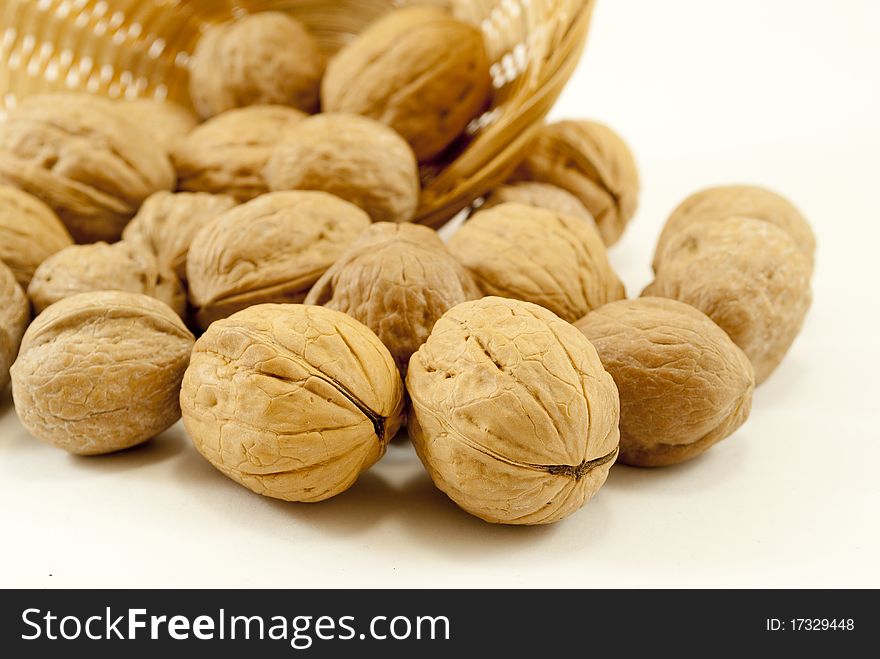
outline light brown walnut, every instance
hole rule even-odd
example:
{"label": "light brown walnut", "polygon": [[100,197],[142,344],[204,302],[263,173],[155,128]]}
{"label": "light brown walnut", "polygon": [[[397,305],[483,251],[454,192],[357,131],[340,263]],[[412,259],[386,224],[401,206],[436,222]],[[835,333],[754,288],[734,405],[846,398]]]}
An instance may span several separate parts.
{"label": "light brown walnut", "polygon": [[272,190],[318,190],[333,194],[362,208],[375,221],[404,222],[412,219],[418,203],[420,186],[417,163],[411,149],[401,137],[385,125],[364,117],[344,114],[322,114],[304,120],[286,134],[285,140],[274,152],[265,170],[265,177]]}
{"label": "light brown walnut", "polygon": [[138,126],[146,128],[166,151],[170,151],[174,144],[181,140],[198,125],[198,121],[192,113],[178,104],[168,101],[161,101],[150,98],[141,98],[123,101],[120,109]]}
{"label": "light brown walnut", "polygon": [[606,125],[591,121],[563,121],[546,125],[541,128],[526,158],[518,167],[511,180],[544,182],[563,188],[578,198],[594,218],[605,244],[610,246],[618,240],[637,209],[640,182],[636,162],[629,148],[619,135]]}
{"label": "light brown walnut", "polygon": [[175,272],[182,282],[186,282],[186,260],[193,238],[202,227],[219,217],[222,213],[236,205],[235,200],[230,196],[205,193],[182,193],[159,192],[148,198],[122,234],[125,241],[139,244],[156,256],[160,265]]}
{"label": "light brown walnut", "polygon": [[462,302],[480,297],[480,292],[470,273],[454,259],[436,233],[427,227],[410,224],[378,223],[372,225],[319,279],[305,299],[305,304],[317,304],[345,312],[374,331],[391,353],[401,372],[405,374],[410,357],[427,339],[436,321],[450,308]]}
{"label": "light brown walnut", "polygon": [[17,282],[13,273],[7,266],[0,262],[0,392],[9,384],[9,370],[17,355],[22,338],[30,318],[30,309],[26,295]]}
{"label": "light brown walnut", "polygon": [[754,366],[757,384],[762,383],[781,362],[800,330],[812,299],[810,287],[811,264],[803,251],[785,231],[766,221],[733,217],[724,220],[695,223],[672,236],[660,254],[655,279],[642,294],[672,298],[696,307],[718,324],[748,356]]}
{"label": "light brown walnut", "polygon": [[595,346],[604,367],[614,379],[620,396],[620,463],[641,466],[666,466],[694,458],[737,430],[748,419],[755,382],[754,371],[746,355],[708,316],[689,305],[666,298],[644,297],[639,299],[617,301],[594,310],[575,324]]}
{"label": "light brown walnut", "polygon": [[594,347],[576,328],[538,305],[502,298],[490,297],[454,306],[437,323],[427,341],[411,358],[406,383],[411,402],[408,424],[410,437],[435,484],[463,509],[489,522],[512,524],[545,524],[564,518],[579,509],[602,486],[618,452],[619,401],[613,379],[604,370]]}
{"label": "light brown walnut", "polygon": [[38,316],[25,333],[19,356],[11,370],[15,409],[24,427],[36,437],[75,454],[94,455],[109,453],[143,443],[171,426],[180,417],[179,398],[180,385],[193,345],[193,337],[176,314],[165,304],[148,296],[120,291],[102,291],[76,295],[60,301]]}
{"label": "light brown walnut", "polygon": [[322,83],[321,94],[324,111],[354,113],[367,116],[389,125],[408,141],[420,162],[430,161],[442,153],[488,104],[492,90],[487,53],[481,32],[475,27],[455,19],[445,10],[435,7],[416,6],[390,12],[371,25],[331,59]]}
{"label": "light brown walnut", "polygon": [[127,118],[119,103],[89,95],[56,93],[30,97],[23,100],[0,126],[0,179],[39,198],[56,212],[77,242],[117,241],[124,227],[146,197],[159,190],[171,190],[175,182],[174,171],[163,147],[150,133]]}
{"label": "light brown walnut", "polygon": [[788,200],[774,192],[757,186],[733,185],[708,188],[691,195],[674,210],[667,221],[660,236],[655,253],[654,268],[656,272],[660,255],[666,244],[676,233],[698,222],[723,220],[733,216],[746,217],[771,223],[786,231],[801,248],[812,264],[816,243],[815,236],[808,222],[797,208]]}
{"label": "light brown walnut", "polygon": [[273,192],[229,210],[196,234],[186,260],[190,300],[196,310],[197,321],[203,329],[214,321],[253,305],[270,302],[302,302],[311,287],[370,224],[370,217],[357,207],[327,193],[310,191]]}
{"label": "light brown walnut", "polygon": [[313,502],[327,499],[349,488],[359,476],[382,456],[401,423],[404,389],[390,353],[367,327],[341,312],[315,306],[267,304],[255,306],[213,324],[196,344],[184,379],[180,399],[185,427],[199,453],[226,476],[257,493],[289,501]]}
{"label": "light brown walnut", "polygon": [[578,198],[561,188],[551,184],[526,181],[499,186],[489,193],[480,209],[485,210],[506,203],[517,203],[549,210],[568,216],[581,218],[595,226],[595,220],[592,215]]}
{"label": "light brown walnut", "polygon": [[288,130],[306,116],[298,110],[284,106],[256,105],[222,113],[203,123],[174,145],[171,155],[179,177],[178,186],[183,191],[230,195],[240,201],[247,201],[269,191],[262,173],[275,148]]}
{"label": "light brown walnut", "polygon": [[289,105],[305,112],[313,112],[318,109],[320,84],[325,61],[316,41],[300,23],[288,15],[278,12],[263,12],[245,16],[232,22],[210,26],[203,32],[194,51],[190,76],[190,94],[194,107],[204,119],[235,108],[260,104]]}
{"label": "light brown walnut", "polygon": [[545,209],[514,203],[506,203],[476,213],[452,236],[449,247],[454,256],[475,275],[478,284],[485,294],[514,298],[542,305],[569,322],[573,322],[599,306],[626,297],[623,285],[609,264],[605,248],[594,226],[579,218],[561,214]]}
{"label": "light brown walnut", "polygon": [[28,286],[35,270],[49,256],[73,244],[71,236],[55,213],[40,200],[16,188],[0,184],[0,260],[12,270],[18,283],[24,288]]}

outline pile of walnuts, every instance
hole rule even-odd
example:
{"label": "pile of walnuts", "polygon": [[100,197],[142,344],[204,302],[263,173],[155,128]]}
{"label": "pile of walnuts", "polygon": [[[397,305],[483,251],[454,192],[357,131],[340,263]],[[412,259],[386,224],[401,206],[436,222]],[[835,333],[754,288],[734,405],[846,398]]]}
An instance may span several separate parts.
{"label": "pile of walnuts", "polygon": [[612,129],[590,120],[546,124],[507,182],[477,202],[447,244],[431,229],[412,223],[420,198],[420,170],[467,142],[466,127],[494,103],[487,52],[480,31],[439,8],[416,7],[391,11],[328,60],[304,27],[283,13],[260,13],[212,28],[203,34],[192,61],[191,98],[200,120],[181,107],[158,101],[113,101],[78,93],[27,97],[0,126],[0,387],[10,379],[17,416],[33,435],[81,456],[109,453],[145,442],[181,418],[197,450],[223,474],[256,492],[288,501],[320,501],[344,491],[379,458],[403,426],[435,484],[464,509],[490,523],[547,524],[575,512],[603,485],[614,462],[660,467],[691,459],[737,430],[748,418],[754,389],[777,368],[798,333],[809,306],[815,240],[807,221],[787,200],[762,188],[741,186],[704,189],[675,209],[660,237],[654,262],[655,279],[639,297],[629,299],[606,254],[635,214],[640,179],[630,150]]}

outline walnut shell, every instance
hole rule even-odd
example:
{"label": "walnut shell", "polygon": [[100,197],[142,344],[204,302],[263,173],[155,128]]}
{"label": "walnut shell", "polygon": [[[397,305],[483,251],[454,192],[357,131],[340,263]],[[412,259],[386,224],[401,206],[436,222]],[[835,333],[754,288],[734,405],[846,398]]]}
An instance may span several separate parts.
{"label": "walnut shell", "polygon": [[149,130],[151,134],[166,151],[170,151],[174,144],[181,140],[199,124],[196,117],[189,111],[177,104],[169,101],[161,101],[150,98],[139,98],[131,100],[122,101],[121,110],[136,124]]}
{"label": "walnut shell", "polygon": [[370,217],[356,206],[323,192],[299,191],[270,193],[226,212],[196,234],[190,249],[187,264],[190,299],[197,312],[197,322],[204,328],[214,321],[250,306],[268,302],[301,302],[317,280],[344,252],[370,223]]}
{"label": "walnut shell", "polygon": [[0,179],[20,188],[41,199],[56,212],[77,242],[117,241],[124,227],[146,197],[156,191],[172,189],[175,181],[174,171],[162,146],[147,132],[126,118],[118,103],[84,94],[48,94],[25,98],[0,126]]}
{"label": "walnut shell", "polygon": [[362,208],[375,221],[404,222],[412,219],[418,203],[420,186],[417,163],[411,149],[401,137],[385,125],[364,117],[344,114],[322,114],[304,120],[286,134],[285,141],[278,146],[269,161],[265,171],[265,178],[272,190],[318,190],[333,194]]}
{"label": "walnut shell", "polygon": [[140,444],[170,427],[180,416],[178,399],[181,381],[193,346],[193,337],[176,314],[165,304],[148,296],[120,291],[102,291],[81,294],[66,298],[39,315],[25,333],[19,356],[11,370],[15,409],[23,425],[34,436],[75,454],[92,455],[108,453]]}
{"label": "walnut shell", "polygon": [[489,193],[480,209],[489,209],[504,203],[517,203],[546,209],[568,216],[581,218],[595,226],[595,219],[579,199],[567,191],[554,185],[536,182],[524,181],[500,186]]}
{"label": "walnut shell", "polygon": [[350,487],[360,474],[379,459],[400,425],[403,406],[403,384],[389,352],[369,329],[341,312],[314,306],[266,304],[255,306],[213,324],[195,344],[190,365],[185,374],[180,399],[185,427],[198,451],[226,476],[257,493],[289,501],[315,502],[334,496]]}
{"label": "walnut shell", "polygon": [[441,8],[416,6],[390,12],[368,27],[330,61],[321,88],[323,111],[355,113],[367,116],[389,125],[409,142],[419,161],[428,161],[439,155],[457,138],[488,103],[492,90],[487,53],[481,32],[475,27],[457,20]]}
{"label": "walnut shell", "polygon": [[235,108],[259,104],[289,105],[306,112],[318,110],[320,81],[323,73],[324,58],[315,40],[298,21],[281,12],[263,12],[246,16],[233,22],[209,26],[201,36],[193,54],[189,88],[193,105],[202,117],[207,118]]}
{"label": "walnut shell", "polygon": [[581,219],[557,213],[550,210],[513,203],[507,203],[485,210],[479,211],[452,236],[449,247],[454,256],[474,273],[478,284],[485,294],[514,298],[541,305],[568,321],[573,322],[598,306],[626,297],[624,287],[608,262],[605,248],[595,228]]}
{"label": "walnut shell", "polygon": [[193,238],[200,229],[237,204],[231,196],[203,193],[172,193],[163,191],[154,194],[145,201],[138,213],[123,231],[123,240],[139,244],[156,256],[160,265],[175,272],[180,280],[186,283],[186,260]]}
{"label": "walnut shell", "polygon": [[171,152],[172,160],[177,169],[179,190],[231,195],[240,201],[247,201],[269,191],[263,176],[263,171],[276,146],[289,128],[303,119],[306,115],[293,108],[267,105],[247,107],[220,114],[199,126],[175,144]]}
{"label": "walnut shell", "polygon": [[677,232],[669,239],[660,255],[656,278],[642,294],[677,299],[701,310],[720,326],[746,354],[754,366],[757,384],[762,383],[779,364],[799,332],[811,302],[810,278],[811,266],[807,256],[785,231],[768,222],[746,218],[733,217],[724,220],[696,223]]}
{"label": "walnut shell", "polygon": [[18,352],[20,343],[30,318],[30,308],[26,296],[17,282],[13,273],[4,263],[0,261],[0,392],[9,384],[9,370]]}
{"label": "walnut shell", "polygon": [[427,339],[435,322],[450,308],[462,302],[480,297],[480,292],[470,273],[454,259],[436,233],[427,227],[410,224],[377,223],[372,225],[320,278],[305,298],[305,304],[315,304],[345,312],[374,331],[393,356],[398,367],[405,374],[410,357]]}
{"label": "walnut shell", "polygon": [[537,305],[503,298],[491,297],[455,306],[438,321],[426,343],[411,358],[406,383],[412,403],[407,426],[416,449],[436,485],[465,510],[489,522],[513,524],[543,524],[559,520],[580,508],[603,484],[618,452],[619,401],[613,380],[604,370],[593,346],[576,328]]}
{"label": "walnut shell", "polygon": [[612,129],[603,124],[590,121],[563,121],[541,127],[526,159],[519,165],[511,180],[516,181],[536,181],[549,183],[564,189],[578,198],[594,218],[606,245],[612,245],[618,240],[636,211],[640,184],[637,166],[629,147]]}
{"label": "walnut shell", "polygon": [[614,378],[620,396],[620,463],[641,466],[665,466],[692,459],[732,433],[748,419],[755,382],[754,371],[747,357],[709,317],[689,305],[666,298],[645,297],[638,299],[616,301],[593,311],[575,324],[595,346],[605,370]]}
{"label": "walnut shell", "polygon": [[708,188],[698,192],[685,199],[673,212],[667,221],[660,236],[655,253],[654,270],[658,267],[660,254],[671,237],[683,229],[697,222],[722,220],[734,216],[746,217],[765,221],[775,225],[787,232],[802,249],[812,265],[816,243],[813,231],[806,219],[790,201],[771,191],[757,186],[734,185]]}
{"label": "walnut shell", "polygon": [[112,244],[102,242],[85,245],[73,245],[58,252],[44,261],[37,269],[27,291],[36,313],[40,313],[48,307],[62,299],[81,293],[93,291],[112,290],[143,294],[160,300],[170,307],[179,315],[184,315],[187,300],[177,277],[169,268],[161,266],[154,255],[137,244],[122,241]]}
{"label": "walnut shell", "polygon": [[71,236],[55,213],[40,200],[16,188],[0,185],[0,261],[4,262],[13,272],[17,281],[22,288],[27,287],[37,267],[52,254],[73,244]]}

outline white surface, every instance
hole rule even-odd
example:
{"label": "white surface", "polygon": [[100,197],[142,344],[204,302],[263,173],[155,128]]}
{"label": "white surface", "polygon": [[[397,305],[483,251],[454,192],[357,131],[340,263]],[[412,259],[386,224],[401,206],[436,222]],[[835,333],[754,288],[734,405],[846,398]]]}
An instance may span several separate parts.
{"label": "white surface", "polygon": [[878,83],[880,3],[853,0],[831,3],[773,0],[600,0],[586,57],[553,116],[587,116],[609,121],[632,143],[642,168],[644,187],[640,212],[611,258],[634,296],[649,280],[653,244],[666,214],[689,192],[716,182],[761,182],[791,196],[813,222],[819,239],[814,305],[803,332],[781,369],[756,392],[752,417],[738,433],[690,464],[654,471],[615,466],[606,485],[583,511],[552,527],[510,528],[487,525],[466,515],[433,488],[410,448],[395,448],[349,492],[321,505],[292,505],[261,498],[223,478],[195,453],[178,427],[143,448],[104,458],[77,459],[30,438],[19,426],[6,393],[0,406],[0,494],[3,536],[0,545],[0,586],[880,586],[878,387],[878,246],[880,242],[880,144]]}

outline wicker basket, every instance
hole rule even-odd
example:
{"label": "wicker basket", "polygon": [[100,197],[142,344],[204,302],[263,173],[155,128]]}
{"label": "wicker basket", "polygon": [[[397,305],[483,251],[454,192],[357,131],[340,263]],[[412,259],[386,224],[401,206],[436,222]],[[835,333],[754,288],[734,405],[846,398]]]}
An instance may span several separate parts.
{"label": "wicker basket", "polygon": [[[311,30],[327,53],[335,51],[368,23],[391,8],[407,4],[427,4],[400,0],[57,0],[0,0],[0,112],[15,105],[16,98],[53,89],[82,89],[112,97],[156,96],[189,105],[187,93],[189,56],[203,26],[249,12],[278,9],[291,13]],[[437,227],[503,179],[520,157],[533,132],[552,105],[573,70],[584,45],[595,0],[434,0],[433,4],[450,4],[459,17],[481,26],[487,41],[496,91],[491,110],[470,125],[467,138],[446,160],[422,170],[424,188],[417,220]]]}

